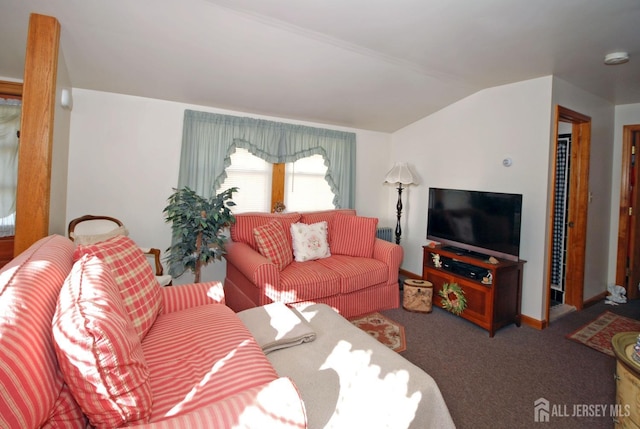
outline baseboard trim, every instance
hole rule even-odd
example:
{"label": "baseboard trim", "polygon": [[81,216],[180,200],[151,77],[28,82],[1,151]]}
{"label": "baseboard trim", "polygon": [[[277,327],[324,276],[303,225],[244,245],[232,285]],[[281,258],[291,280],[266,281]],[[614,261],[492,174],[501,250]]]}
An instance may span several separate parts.
{"label": "baseboard trim", "polygon": [[547,321],[545,320],[539,320],[525,315],[521,315],[521,323],[535,329],[541,330],[545,329],[548,325]]}
{"label": "baseboard trim", "polygon": [[403,269],[402,268],[399,270],[399,274],[412,279],[421,279],[422,277],[422,276]]}
{"label": "baseboard trim", "polygon": [[608,291],[603,291],[603,292],[583,302],[583,308],[589,307],[595,304],[600,301],[604,300],[608,295]]}

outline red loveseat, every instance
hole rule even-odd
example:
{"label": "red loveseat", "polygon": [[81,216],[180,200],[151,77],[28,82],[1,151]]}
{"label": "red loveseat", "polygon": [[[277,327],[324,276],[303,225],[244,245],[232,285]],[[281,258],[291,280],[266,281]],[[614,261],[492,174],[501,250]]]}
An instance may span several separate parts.
{"label": "red loveseat", "polygon": [[[404,251],[401,246],[376,238],[377,219],[357,216],[355,210],[338,209],[332,210],[300,213],[296,212],[283,214],[249,213],[236,215],[236,222],[230,228],[231,239],[226,246],[226,276],[224,286],[227,305],[236,311],[243,310],[277,301],[296,306],[312,303],[324,303],[334,308],[344,317],[349,318],[399,306],[398,274]],[[312,225],[325,222],[328,229],[327,237],[330,256],[301,262],[290,259],[293,251],[291,226],[297,224]],[[260,248],[255,232],[275,227],[284,231],[285,238],[273,246],[281,250],[275,255]]]}
{"label": "red loveseat", "polygon": [[305,410],[297,390],[290,379],[279,377],[252,336],[234,312],[225,305],[222,285],[218,282],[160,288],[143,254],[129,238],[120,236],[99,244],[75,248],[71,240],[55,235],[39,240],[0,271],[0,428],[70,428],[130,426],[156,428],[212,427],[306,428]]}

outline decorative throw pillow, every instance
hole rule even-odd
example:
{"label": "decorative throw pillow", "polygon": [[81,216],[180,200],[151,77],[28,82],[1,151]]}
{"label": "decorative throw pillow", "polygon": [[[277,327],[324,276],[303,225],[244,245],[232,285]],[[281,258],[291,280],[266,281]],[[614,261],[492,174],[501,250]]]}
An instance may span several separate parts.
{"label": "decorative throw pillow", "polygon": [[84,255],[92,255],[97,257],[105,263],[111,271],[116,283],[119,287],[121,296],[130,318],[140,338],[143,339],[155,320],[162,307],[162,298],[159,284],[151,267],[142,251],[130,238],[121,235],[105,241],[86,246],[82,245],[77,247],[74,253],[74,260],[78,260]]}
{"label": "decorative throw pillow", "polygon": [[376,230],[378,222],[378,218],[373,218],[358,216],[353,216],[338,214],[334,218],[332,228],[330,232],[331,236],[331,250],[333,254],[337,254],[361,257],[372,257],[376,236]]}
{"label": "decorative throw pillow", "polygon": [[253,231],[256,243],[259,251],[263,256],[267,258],[281,270],[291,263],[293,259],[291,247],[284,229],[280,222],[275,220],[256,228]]}
{"label": "decorative throw pillow", "polygon": [[61,289],[52,323],[52,330],[55,348],[61,370],[74,397],[94,427],[118,427],[131,423],[144,423],[148,421],[152,407],[152,399],[148,369],[142,350],[140,339],[130,319],[110,270],[104,263],[94,256],[85,255],[75,263]]}
{"label": "decorative throw pillow", "polygon": [[327,222],[323,221],[309,225],[304,223],[296,223],[291,225],[292,244],[294,257],[296,261],[301,262],[329,257],[331,255],[328,243],[328,235]]}

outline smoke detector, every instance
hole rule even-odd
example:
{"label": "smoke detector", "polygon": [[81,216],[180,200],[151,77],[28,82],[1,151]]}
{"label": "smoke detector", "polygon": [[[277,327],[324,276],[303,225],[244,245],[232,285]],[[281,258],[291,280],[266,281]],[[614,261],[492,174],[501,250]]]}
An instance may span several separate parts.
{"label": "smoke detector", "polygon": [[607,54],[604,59],[604,63],[608,65],[616,65],[625,63],[629,61],[629,54],[626,52],[621,52],[615,52]]}

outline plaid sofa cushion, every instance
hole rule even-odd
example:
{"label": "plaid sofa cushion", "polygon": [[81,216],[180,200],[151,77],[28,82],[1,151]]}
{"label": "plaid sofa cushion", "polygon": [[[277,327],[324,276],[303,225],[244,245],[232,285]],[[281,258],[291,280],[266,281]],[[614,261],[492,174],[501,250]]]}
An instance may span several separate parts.
{"label": "plaid sofa cushion", "polygon": [[139,247],[128,236],[118,236],[105,241],[89,245],[79,245],[74,252],[74,260],[78,260],[84,255],[93,255],[100,259],[109,267],[119,288],[122,299],[133,324],[141,340],[145,336],[151,327],[162,307],[162,297],[159,284],[149,263]]}
{"label": "plaid sofa cushion", "polygon": [[73,394],[94,427],[118,427],[126,424],[147,422],[151,414],[152,402],[148,368],[143,354],[140,340],[120,296],[119,289],[105,263],[93,256],[85,255],[75,263],[61,290],[52,325],[55,348],[61,370]]}
{"label": "plaid sofa cushion", "polygon": [[293,258],[292,247],[283,228],[281,223],[273,219],[271,222],[253,229],[255,239],[259,252],[277,266],[280,271],[292,262]]}

